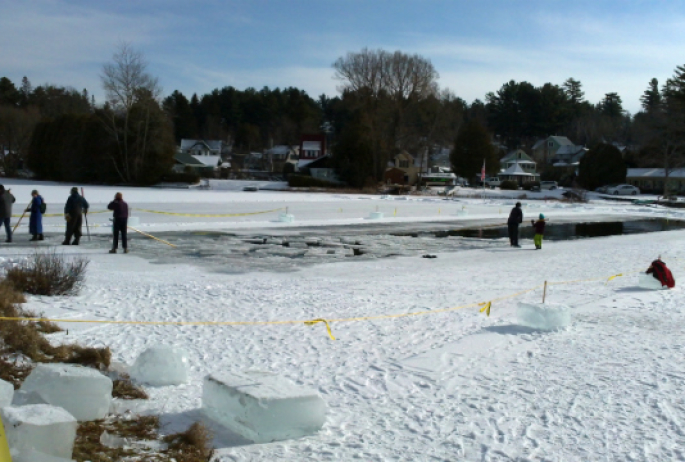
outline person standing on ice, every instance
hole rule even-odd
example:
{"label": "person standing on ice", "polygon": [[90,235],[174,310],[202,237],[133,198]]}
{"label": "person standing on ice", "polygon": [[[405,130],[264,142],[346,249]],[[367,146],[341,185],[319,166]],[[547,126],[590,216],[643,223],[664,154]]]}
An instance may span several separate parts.
{"label": "person standing on ice", "polygon": [[65,239],[61,245],[69,245],[73,235],[74,239],[71,245],[79,245],[80,238],[82,235],[83,214],[87,214],[89,205],[85,198],[78,194],[78,187],[73,187],[64,208],[65,219],[67,223]]}
{"label": "person standing on ice", "polygon": [[541,246],[544,234],[545,225],[546,223],[544,214],[540,213],[538,221],[531,220],[532,225],[535,229],[534,243],[537,250],[541,249]]}
{"label": "person standing on ice", "polygon": [[29,225],[29,232],[32,236],[31,241],[44,240],[42,221],[41,205],[45,202],[36,189],[31,192],[32,198],[30,208],[26,211],[30,212]]}
{"label": "person standing on ice", "polygon": [[129,213],[128,204],[123,199],[122,193],[117,192],[113,201],[108,204],[108,209],[113,211],[113,248],[108,252],[113,254],[117,253],[119,234],[121,232],[122,246],[124,250],[124,253],[128,253],[127,246],[127,222]]}
{"label": "person standing on ice", "polygon": [[518,228],[523,219],[523,214],[521,208],[521,203],[517,202],[514,207],[511,211],[507,222],[508,226],[508,234],[510,241],[510,246],[519,248],[518,239],[519,235]]}
{"label": "person standing on ice", "polygon": [[11,190],[5,190],[4,186],[0,184],[0,222],[4,225],[7,238],[5,242],[12,243],[12,231],[10,225],[11,218],[12,214],[12,204],[16,201],[15,197],[11,194]]}

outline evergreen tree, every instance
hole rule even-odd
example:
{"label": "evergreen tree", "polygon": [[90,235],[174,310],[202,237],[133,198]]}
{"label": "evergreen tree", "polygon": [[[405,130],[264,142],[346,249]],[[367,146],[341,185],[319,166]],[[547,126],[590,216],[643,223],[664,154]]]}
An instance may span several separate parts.
{"label": "evergreen tree", "polygon": [[489,135],[483,126],[477,120],[473,119],[463,125],[458,134],[454,143],[454,147],[450,155],[450,161],[452,165],[453,172],[459,176],[469,179],[480,172],[484,161],[486,168],[486,173],[490,175],[496,174],[499,170],[499,160],[495,146],[492,143]]}
{"label": "evergreen tree", "polygon": [[589,190],[593,190],[603,185],[619,183],[625,183],[627,168],[620,152],[615,146],[607,144],[600,143],[588,151],[581,159],[579,165],[578,180],[581,185]]}
{"label": "evergreen tree", "polygon": [[643,110],[648,113],[651,113],[655,111],[660,107],[662,100],[661,94],[659,90],[658,81],[656,78],[652,78],[647,89],[640,98]]}
{"label": "evergreen tree", "polygon": [[582,86],[581,82],[572,78],[568,78],[563,85],[564,90],[569,100],[573,105],[577,105],[581,104],[584,100],[584,93],[582,90]]}

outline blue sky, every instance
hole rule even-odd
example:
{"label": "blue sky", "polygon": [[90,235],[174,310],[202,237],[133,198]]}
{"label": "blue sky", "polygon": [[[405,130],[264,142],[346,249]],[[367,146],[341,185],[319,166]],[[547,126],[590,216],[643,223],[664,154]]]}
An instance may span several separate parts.
{"label": "blue sky", "polygon": [[99,75],[103,64],[109,60],[118,43],[125,41],[144,53],[151,73],[158,76],[165,96],[178,89],[189,97],[194,93],[203,94],[220,87],[298,87],[315,98],[322,93],[332,96],[338,94],[332,63],[339,57],[366,47],[420,54],[431,60],[440,75],[438,84],[469,102],[499,88],[509,80],[562,84],[570,76],[582,82],[588,100],[596,104],[606,92],[619,92],[626,109],[633,113],[639,110],[639,98],[653,76],[663,83],[685,59],[685,1],[597,0],[593,1],[439,0],[224,0],[189,1],[171,0],[107,1],[93,0],[0,0],[0,74],[19,84],[25,74],[34,85],[49,83],[87,89],[102,103],[102,93]]}

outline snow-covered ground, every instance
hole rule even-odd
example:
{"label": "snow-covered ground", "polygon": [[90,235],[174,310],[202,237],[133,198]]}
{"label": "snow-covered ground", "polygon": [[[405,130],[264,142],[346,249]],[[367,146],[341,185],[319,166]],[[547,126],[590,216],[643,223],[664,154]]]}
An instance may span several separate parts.
{"label": "snow-covered ground", "polygon": [[[685,298],[681,289],[653,292],[637,289],[637,273],[660,254],[680,281],[685,273],[685,230],[662,233],[543,243],[543,251],[532,251],[532,243],[525,240],[523,249],[511,249],[506,242],[455,252],[435,252],[435,260],[413,255],[362,261],[351,259],[284,272],[223,273],[206,269],[201,258],[158,265],[136,255],[108,255],[101,238],[77,247],[57,247],[61,251],[86,255],[90,260],[86,285],[80,296],[60,298],[30,297],[26,308],[57,318],[129,321],[301,321],[429,312],[418,316],[331,322],[335,342],[328,337],[324,324],[166,326],[133,324],[63,324],[70,332],[53,334],[54,340],[111,347],[115,360],[130,364],[149,345],[166,344],[186,348],[192,360],[191,383],[180,387],[148,387],[151,398],[142,410],[161,414],[166,431],[174,431],[199,418],[202,377],[214,371],[273,370],[294,382],[319,390],[330,409],[322,432],[304,439],[253,445],[214,426],[220,460],[459,460],[478,461],[685,460],[684,348]],[[380,210],[385,224],[438,222],[466,224],[468,220],[503,222],[516,197],[459,198],[376,196],[216,190],[168,190],[125,188],[121,190],[131,207],[190,214],[244,213],[287,207],[297,220],[293,223],[278,223],[278,213],[216,218],[138,213],[144,231],[197,230],[280,232],[302,226],[326,227],[367,223],[369,212]],[[490,318],[473,306],[451,311],[440,310],[496,299],[541,285],[545,281],[595,280],[548,287],[547,301],[570,305],[574,321],[568,330],[539,332],[517,325],[516,303],[541,300],[542,289],[493,303]],[[680,211],[599,201],[580,205],[522,199],[526,220],[542,212],[553,220],[580,217],[681,217]],[[48,202],[48,212],[60,211],[71,185],[43,184],[37,186]],[[104,208],[118,188],[85,187],[93,211]],[[0,245],[0,257],[6,261],[27,254],[28,244]],[[6,182],[21,203],[36,183]],[[91,223],[105,224],[108,214],[90,215]],[[48,218],[58,233],[61,217]],[[60,236],[50,236],[43,245],[56,244]],[[160,255],[174,250],[159,244]],[[608,276],[625,274],[607,283]]]}

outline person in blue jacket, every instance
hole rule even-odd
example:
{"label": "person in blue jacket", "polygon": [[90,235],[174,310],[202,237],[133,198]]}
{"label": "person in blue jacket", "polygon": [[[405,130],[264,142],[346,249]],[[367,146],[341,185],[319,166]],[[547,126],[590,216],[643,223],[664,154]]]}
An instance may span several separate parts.
{"label": "person in blue jacket", "polygon": [[30,212],[29,227],[29,232],[32,236],[31,241],[44,240],[42,221],[41,205],[45,202],[36,189],[31,192],[32,199],[30,207],[28,211]]}

